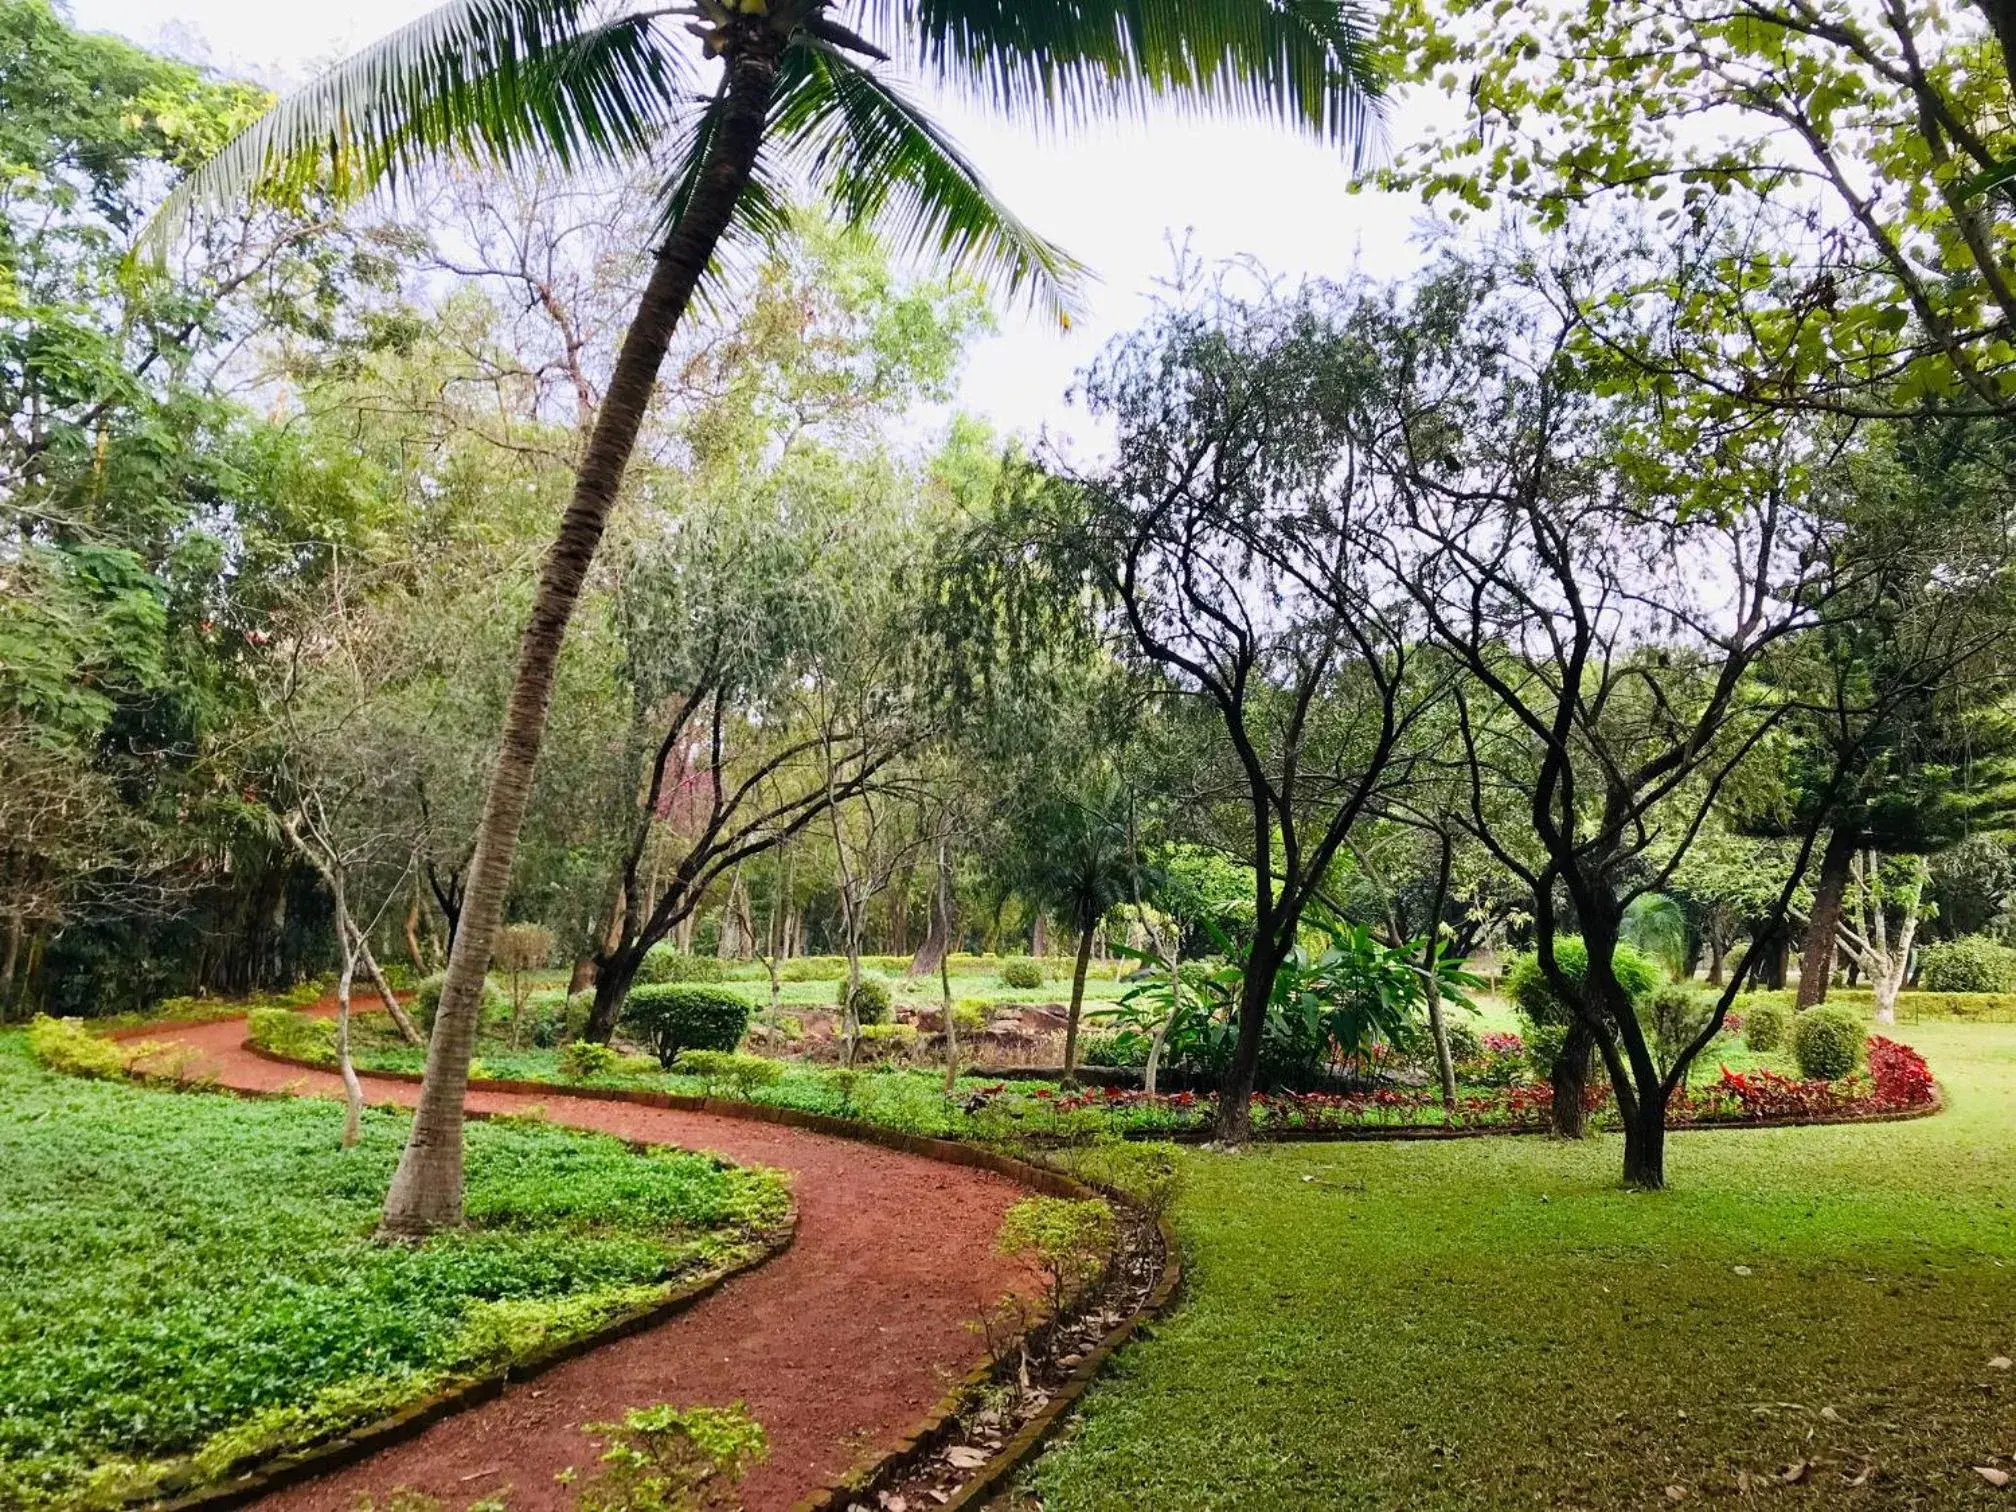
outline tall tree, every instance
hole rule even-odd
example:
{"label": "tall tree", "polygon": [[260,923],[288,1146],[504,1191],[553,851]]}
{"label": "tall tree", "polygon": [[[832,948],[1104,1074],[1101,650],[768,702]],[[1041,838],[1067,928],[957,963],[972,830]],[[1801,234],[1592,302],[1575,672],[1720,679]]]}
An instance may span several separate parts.
{"label": "tall tree", "polygon": [[[668,344],[729,234],[763,232],[777,225],[776,170],[788,165],[815,181],[852,219],[888,223],[903,243],[996,276],[1061,313],[1072,297],[1076,265],[1007,212],[944,134],[871,62],[891,55],[840,20],[828,0],[700,8],[699,51],[722,66],[712,94],[698,97],[691,51],[662,9],[608,12],[587,0],[451,0],[285,100],[180,187],[164,228],[189,204],[252,191],[286,195],[325,181],[343,194],[413,173],[448,153],[508,161],[545,151],[567,165],[618,162],[665,151],[675,166],[662,199],[666,232],[581,455],[577,486],[542,572],[475,849],[418,1113],[382,1217],[386,1234],[420,1234],[461,1220],[462,1109],[482,984],[536,763],[560,644],[628,463]],[[1092,113],[1135,111],[1160,94],[1270,116],[1343,144],[1359,141],[1377,85],[1351,6],[1264,0],[1203,0],[1183,7],[1039,2],[1006,9],[969,0],[860,0],[857,18],[932,75],[958,81],[1015,117],[1072,121]]]}

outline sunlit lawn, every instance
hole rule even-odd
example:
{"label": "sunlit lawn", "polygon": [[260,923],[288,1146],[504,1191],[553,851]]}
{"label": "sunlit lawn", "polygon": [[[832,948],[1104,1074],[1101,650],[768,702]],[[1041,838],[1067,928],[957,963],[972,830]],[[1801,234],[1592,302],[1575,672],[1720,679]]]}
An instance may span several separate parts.
{"label": "sunlit lawn", "polygon": [[2016,1454],[2016,1373],[1988,1363],[2016,1353],[2016,1025],[1923,1024],[1894,1031],[1925,1052],[1950,1098],[1949,1112],[1913,1123],[1778,1131],[1728,1130],[1674,1136],[1666,1194],[1632,1195],[1618,1189],[1619,1141],[1604,1136],[1577,1148],[1529,1137],[1437,1145],[1279,1145],[1242,1156],[1186,1155],[1191,1186],[1176,1215],[1190,1269],[1185,1303],[1150,1339],[1126,1351],[1066,1443],[1043,1460],[1033,1482],[1048,1508],[1645,1507],[1736,1496],[1743,1476],[1758,1504],[1948,1507],[2001,1497],[1972,1467]]}

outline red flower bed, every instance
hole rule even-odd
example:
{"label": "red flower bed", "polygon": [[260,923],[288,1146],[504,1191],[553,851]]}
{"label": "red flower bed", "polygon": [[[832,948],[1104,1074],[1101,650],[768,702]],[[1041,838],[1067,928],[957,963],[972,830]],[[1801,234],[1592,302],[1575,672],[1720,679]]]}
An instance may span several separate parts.
{"label": "red flower bed", "polygon": [[1927,1063],[1914,1049],[1880,1036],[1871,1036],[1868,1045],[1868,1064],[1873,1100],[1887,1108],[1900,1110],[1930,1105],[1936,1099],[1936,1088]]}

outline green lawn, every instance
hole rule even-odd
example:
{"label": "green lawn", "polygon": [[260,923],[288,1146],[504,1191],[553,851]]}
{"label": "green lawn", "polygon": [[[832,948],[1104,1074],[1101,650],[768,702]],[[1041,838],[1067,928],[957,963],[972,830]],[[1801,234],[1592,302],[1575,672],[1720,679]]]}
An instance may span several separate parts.
{"label": "green lawn", "polygon": [[[1603,1136],[1578,1149],[1531,1137],[1443,1145],[1273,1146],[1238,1157],[1185,1154],[1189,1188],[1176,1214],[1190,1272],[1180,1311],[1118,1360],[1066,1442],[1041,1461],[1032,1482],[1049,1512],[1091,1508],[1643,1507],[1734,1495],[1745,1472],[1758,1504],[1907,1507],[1986,1506],[2001,1496],[1970,1468],[2016,1453],[2016,1373],[1987,1363],[2016,1353],[2016,1025],[1902,1025],[1942,1080],[1951,1108],[1936,1118],[1899,1124],[1675,1135],[1666,1194],[1629,1195],[1618,1188],[1619,1141]],[[1811,1465],[1793,1485],[1772,1477],[1800,1461]]]}
{"label": "green lawn", "polygon": [[404,1115],[370,1112],[357,1150],[338,1149],[341,1108],[323,1101],[257,1101],[60,1078],[33,1064],[20,1033],[0,1034],[0,1508],[19,1509],[108,1505],[188,1465],[213,1478],[238,1454],[310,1440],[424,1394],[455,1375],[491,1369],[663,1294],[668,1284],[749,1254],[755,1230],[781,1219],[788,1201],[781,1179],[677,1151],[638,1155],[618,1141],[520,1121],[477,1124],[469,1130],[468,1231],[415,1247],[375,1245],[369,1237],[404,1134]]}

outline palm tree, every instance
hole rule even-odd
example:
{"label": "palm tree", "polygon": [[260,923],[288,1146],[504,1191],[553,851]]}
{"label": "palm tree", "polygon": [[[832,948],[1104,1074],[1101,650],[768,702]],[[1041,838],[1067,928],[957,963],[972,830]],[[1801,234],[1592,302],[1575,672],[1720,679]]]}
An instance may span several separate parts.
{"label": "palm tree", "polygon": [[178,187],[155,220],[157,247],[201,205],[263,195],[283,202],[315,191],[343,198],[410,178],[448,156],[507,166],[540,155],[571,169],[665,162],[661,243],[580,458],[574,493],[543,564],[473,854],[415,1121],[382,1217],[387,1235],[418,1235],[461,1220],[463,1102],[484,972],[499,924],[565,629],[620,485],[670,340],[728,235],[774,236],[790,187],[818,190],[846,216],[1067,317],[1081,269],[996,201],[978,172],[882,67],[894,53],[1001,110],[1033,121],[1065,125],[1098,115],[1138,114],[1152,97],[1274,119],[1356,152],[1365,140],[1379,89],[1354,0],[852,0],[701,0],[659,7],[646,0],[451,0],[286,97]]}

